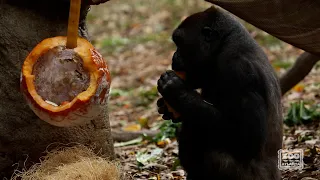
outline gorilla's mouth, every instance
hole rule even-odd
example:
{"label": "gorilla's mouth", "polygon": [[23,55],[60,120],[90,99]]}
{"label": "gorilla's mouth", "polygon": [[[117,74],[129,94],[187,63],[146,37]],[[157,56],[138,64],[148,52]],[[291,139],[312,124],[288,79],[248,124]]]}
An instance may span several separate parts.
{"label": "gorilla's mouth", "polygon": [[172,70],[179,72],[185,72],[185,76],[184,79],[185,81],[191,89],[195,89],[199,88],[200,85],[199,78],[196,78],[200,75],[196,73],[198,71],[188,64],[188,60],[185,58],[183,58],[180,52],[182,50],[177,49],[172,58]]}
{"label": "gorilla's mouth", "polygon": [[177,71],[186,71],[185,62],[178,50],[174,53],[174,54],[172,58],[172,70]]}

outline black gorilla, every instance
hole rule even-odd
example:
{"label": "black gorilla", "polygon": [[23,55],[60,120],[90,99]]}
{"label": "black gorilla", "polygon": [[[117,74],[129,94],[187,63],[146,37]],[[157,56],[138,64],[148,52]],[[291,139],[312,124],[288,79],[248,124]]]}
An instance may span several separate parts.
{"label": "black gorilla", "polygon": [[[243,26],[235,19],[223,10],[212,7],[204,11],[192,15],[182,22],[174,32],[172,38],[178,48],[173,57],[172,68],[176,71],[184,71],[186,75],[186,80],[181,79],[172,71],[164,72],[158,81],[158,90],[163,97],[158,100],[159,113],[163,114],[163,118],[183,122],[178,135],[179,147],[179,156],[181,164],[187,172],[189,179],[196,180],[280,180],[280,173],[277,167],[277,152],[282,146],[282,118],[281,95],[278,79],[272,68],[265,54]],[[174,118],[165,105],[164,100],[177,111],[181,114],[178,120]],[[194,90],[201,88],[200,94]]]}

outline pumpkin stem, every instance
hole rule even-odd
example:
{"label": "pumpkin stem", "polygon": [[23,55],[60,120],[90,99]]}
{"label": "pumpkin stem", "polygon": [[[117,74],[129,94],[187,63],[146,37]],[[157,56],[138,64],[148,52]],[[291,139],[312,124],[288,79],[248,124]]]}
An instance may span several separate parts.
{"label": "pumpkin stem", "polygon": [[70,0],[70,4],[69,17],[68,25],[67,40],[66,47],[70,49],[77,47],[78,30],[79,24],[80,12],[81,4],[81,0]]}

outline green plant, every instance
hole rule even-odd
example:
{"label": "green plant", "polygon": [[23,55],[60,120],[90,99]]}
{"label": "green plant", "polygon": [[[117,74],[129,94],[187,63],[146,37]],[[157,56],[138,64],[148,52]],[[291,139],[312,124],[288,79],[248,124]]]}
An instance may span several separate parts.
{"label": "green plant", "polygon": [[157,142],[161,141],[167,138],[175,138],[176,136],[176,131],[181,125],[181,123],[174,123],[171,121],[170,120],[166,120],[161,124],[159,128],[160,132],[152,139],[152,141]]}
{"label": "green plant", "polygon": [[320,117],[319,106],[320,108],[319,104],[311,107],[309,108],[307,108],[305,102],[301,101],[297,102],[291,103],[289,110],[284,120],[284,123],[289,126],[299,125],[303,124],[307,124],[313,122],[313,120],[319,119]]}
{"label": "green plant", "polygon": [[148,105],[153,101],[159,96],[158,93],[157,87],[155,86],[148,90],[143,89],[142,88],[139,92],[137,100],[135,103],[136,106],[146,106]]}

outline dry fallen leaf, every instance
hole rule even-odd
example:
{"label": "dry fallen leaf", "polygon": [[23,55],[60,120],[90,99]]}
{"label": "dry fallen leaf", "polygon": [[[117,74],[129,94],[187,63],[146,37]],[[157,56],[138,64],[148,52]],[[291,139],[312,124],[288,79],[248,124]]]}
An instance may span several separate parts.
{"label": "dry fallen leaf", "polygon": [[158,147],[163,148],[167,145],[171,143],[171,140],[168,138],[165,139],[156,143]]}
{"label": "dry fallen leaf", "polygon": [[148,123],[148,118],[147,118],[143,116],[138,119],[139,124],[143,127],[147,127]]}
{"label": "dry fallen leaf", "polygon": [[141,125],[139,124],[130,124],[122,128],[123,131],[127,131],[132,132],[140,131],[141,129]]}
{"label": "dry fallen leaf", "polygon": [[296,84],[298,85],[294,86],[293,90],[295,90],[297,92],[302,92],[304,90],[305,86],[302,84]]}

